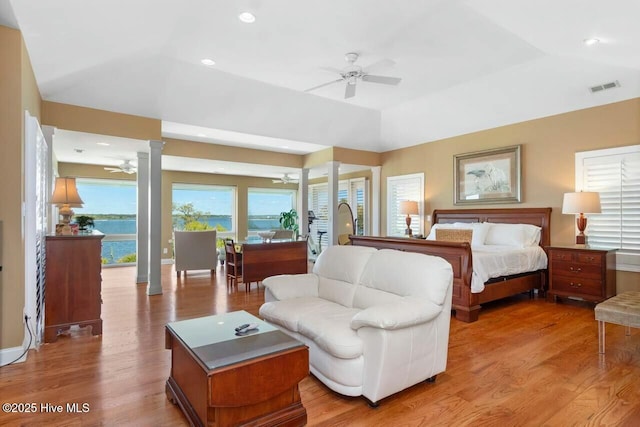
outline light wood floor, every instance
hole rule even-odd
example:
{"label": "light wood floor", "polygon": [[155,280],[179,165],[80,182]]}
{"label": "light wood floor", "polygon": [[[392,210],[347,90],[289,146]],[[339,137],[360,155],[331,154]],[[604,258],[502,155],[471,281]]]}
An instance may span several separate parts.
{"label": "light wood floor", "polygon": [[[433,384],[422,383],[382,401],[378,409],[370,409],[362,398],[347,398],[331,392],[312,376],[300,383],[302,401],[307,410],[309,425],[346,426],[497,425],[501,426],[640,425],[640,331],[632,329],[632,335],[626,338],[623,326],[607,325],[607,347],[605,357],[597,354],[597,329],[592,306],[571,302],[556,304],[521,296],[488,306],[482,311],[478,323],[466,324],[452,318],[447,370]],[[180,410],[165,398],[165,384],[170,368],[170,354],[164,347],[164,326],[166,322],[243,309],[256,315],[263,298],[263,289],[254,284],[250,292],[227,293],[222,268],[213,279],[207,272],[194,272],[179,280],[170,266],[163,266],[163,296],[147,297],[144,286],[134,284],[134,267],[103,269],[103,336],[94,338],[83,329],[30,353],[28,362],[0,368],[0,399],[2,403],[37,403],[37,414],[0,414],[0,425],[84,426],[89,425],[181,426],[188,425]],[[42,413],[41,404],[64,405],[75,402],[89,404],[87,413]]]}

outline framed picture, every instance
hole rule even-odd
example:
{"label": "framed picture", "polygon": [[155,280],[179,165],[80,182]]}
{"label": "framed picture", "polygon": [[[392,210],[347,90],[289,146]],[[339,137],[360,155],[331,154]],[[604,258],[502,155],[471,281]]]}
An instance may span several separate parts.
{"label": "framed picture", "polygon": [[458,205],[475,204],[509,203],[521,203],[521,145],[468,153],[454,156],[454,204]]}

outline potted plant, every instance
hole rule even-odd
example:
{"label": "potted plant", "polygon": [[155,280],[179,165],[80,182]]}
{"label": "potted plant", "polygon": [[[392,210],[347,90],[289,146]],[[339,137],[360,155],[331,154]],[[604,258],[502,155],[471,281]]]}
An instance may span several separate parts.
{"label": "potted plant", "polygon": [[79,227],[80,232],[81,231],[86,231],[89,227],[93,228],[95,224],[94,223],[94,218],[90,216],[83,215],[75,216],[75,220]]}
{"label": "potted plant", "polygon": [[297,236],[298,228],[297,219],[298,217],[297,212],[294,208],[288,211],[281,212],[279,220],[281,227],[286,230],[294,230],[294,237]]}

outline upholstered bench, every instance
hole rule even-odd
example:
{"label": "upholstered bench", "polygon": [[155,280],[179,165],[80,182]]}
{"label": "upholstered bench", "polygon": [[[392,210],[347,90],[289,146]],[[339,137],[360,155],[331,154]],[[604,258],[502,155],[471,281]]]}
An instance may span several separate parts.
{"label": "upholstered bench", "polygon": [[605,350],[605,322],[626,326],[626,336],[630,335],[630,327],[640,328],[640,292],[625,292],[596,305],[595,310],[595,318],[598,322],[599,353],[604,354]]}

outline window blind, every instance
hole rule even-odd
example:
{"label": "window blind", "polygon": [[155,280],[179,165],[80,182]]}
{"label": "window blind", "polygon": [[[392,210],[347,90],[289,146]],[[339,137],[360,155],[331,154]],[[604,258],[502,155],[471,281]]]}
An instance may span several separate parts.
{"label": "window blind", "polygon": [[406,200],[418,201],[419,210],[419,214],[415,215],[411,215],[412,220],[411,227],[415,234],[423,234],[422,210],[424,189],[424,174],[420,173],[387,178],[387,235],[392,236],[404,236],[406,225],[406,215],[400,213],[400,202]]}
{"label": "window blind", "polygon": [[600,193],[602,212],[596,215],[590,215],[587,230],[589,245],[640,251],[640,146],[633,146],[620,149],[608,150],[598,150],[593,152],[577,153],[577,173],[581,169],[582,187],[585,191],[596,191]]}

